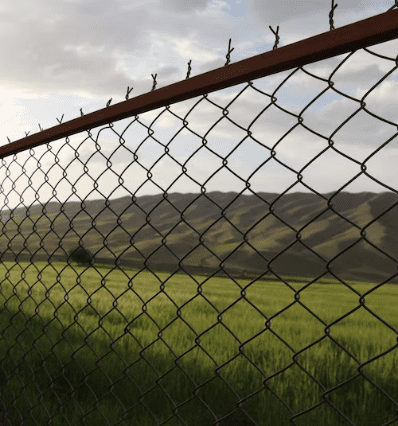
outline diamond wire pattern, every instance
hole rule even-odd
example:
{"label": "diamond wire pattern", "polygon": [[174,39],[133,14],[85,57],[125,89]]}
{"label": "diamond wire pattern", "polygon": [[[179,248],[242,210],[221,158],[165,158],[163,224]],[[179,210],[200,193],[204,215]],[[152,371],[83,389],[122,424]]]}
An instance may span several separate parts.
{"label": "diamond wire pattern", "polygon": [[[179,117],[167,107],[163,110],[162,114],[167,110],[172,114],[178,118],[183,122],[183,127],[188,129],[202,140],[202,146],[197,149],[187,160],[184,164],[180,164],[177,160],[172,157],[169,151],[168,147],[172,142],[179,132],[173,137],[167,145],[163,145],[165,153],[160,157],[158,159],[150,169],[146,169],[139,161],[138,156],[135,152],[132,151],[124,144],[125,142],[122,136],[117,133],[113,127],[112,123],[102,129],[112,129],[118,136],[120,141],[120,145],[114,152],[123,146],[131,155],[134,159],[129,165],[128,167],[135,162],[137,163],[147,171],[148,180],[149,180],[159,187],[158,188],[162,190],[164,200],[168,201],[167,200],[168,195],[167,190],[165,191],[158,185],[152,179],[153,176],[150,170],[160,161],[163,157],[168,156],[178,164],[181,168],[182,172],[176,180],[170,185],[168,189],[185,173],[190,179],[194,180],[201,188],[201,193],[182,211],[178,210],[175,206],[173,206],[178,212],[180,216],[181,221],[176,224],[166,235],[162,235],[150,222],[150,217],[151,211],[155,210],[163,201],[163,200],[158,203],[150,212],[146,212],[140,207],[136,203],[137,200],[134,194],[129,191],[132,197],[132,203],[129,207],[134,204],[142,210],[146,215],[146,224],[139,228],[134,235],[131,235],[131,245],[146,259],[144,263],[145,267],[140,272],[146,268],[151,271],[152,274],[156,275],[150,268],[148,261],[149,259],[160,247],[154,251],[151,255],[145,258],[144,254],[136,247],[134,245],[135,240],[134,239],[137,233],[147,225],[157,232],[162,238],[162,245],[174,255],[179,262],[178,264],[182,271],[183,270],[197,283],[198,289],[197,288],[198,295],[194,296],[187,302],[182,306],[178,308],[178,307],[168,294],[164,292],[165,286],[164,282],[161,284],[159,293],[163,292],[168,298],[177,308],[177,317],[181,320],[194,332],[196,336],[195,340],[195,344],[201,348],[213,362],[217,365],[216,361],[210,355],[204,348],[200,346],[201,336],[202,336],[213,328],[217,326],[217,324],[222,324],[240,344],[239,349],[239,354],[237,354],[231,359],[225,363],[220,365],[215,371],[216,375],[224,382],[239,399],[238,407],[250,418],[249,414],[244,411],[241,407],[243,402],[257,394],[266,388],[270,391],[292,412],[289,407],[283,399],[268,387],[267,384],[273,377],[275,377],[295,364],[297,364],[311,379],[315,381],[318,386],[323,389],[323,400],[319,403],[312,407],[296,415],[292,415],[291,420],[291,424],[295,424],[295,421],[298,416],[301,416],[306,413],[313,410],[318,406],[324,403],[327,403],[340,413],[340,414],[349,424],[353,424],[350,419],[345,416],[333,402],[328,399],[329,394],[338,388],[355,379],[356,377],[361,376],[371,383],[381,392],[392,402],[397,405],[397,402],[392,399],[387,393],[369,378],[363,371],[364,366],[378,358],[392,351],[398,347],[398,344],[386,351],[381,354],[374,357],[363,363],[362,363],[341,344],[333,338],[330,334],[330,330],[332,326],[360,308],[363,307],[376,318],[383,323],[392,330],[398,335],[398,331],[386,322],[381,318],[374,312],[366,306],[365,301],[365,296],[369,294],[374,291],[385,283],[392,279],[398,275],[398,273],[391,276],[390,278],[375,286],[370,290],[364,294],[359,298],[359,305],[355,308],[345,314],[344,316],[329,324],[326,323],[300,301],[300,292],[329,272],[331,274],[341,282],[347,287],[352,290],[350,286],[336,276],[330,268],[330,263],[334,260],[339,256],[357,244],[362,240],[364,240],[385,255],[398,264],[396,259],[393,258],[376,246],[366,239],[366,228],[396,206],[398,202],[389,207],[385,212],[381,214],[375,219],[371,222],[366,225],[361,231],[361,237],[354,243],[341,252],[328,262],[324,259],[318,254],[309,247],[305,245],[305,243],[301,241],[301,236],[300,232],[307,226],[313,222],[319,217],[330,209],[335,213],[348,222],[352,225],[357,226],[352,222],[343,216],[333,209],[332,199],[347,186],[352,182],[358,177],[364,174],[376,182],[394,192],[397,193],[394,189],[389,187],[376,179],[369,174],[367,172],[366,162],[372,158],[376,153],[389,143],[396,137],[398,133],[393,136],[384,143],[377,149],[362,163],[341,152],[336,148],[334,146],[332,139],[333,135],[339,131],[347,122],[362,110],[364,110],[370,114],[374,117],[379,119],[387,123],[391,124],[390,122],[382,118],[375,115],[366,109],[366,104],[364,101],[365,97],[378,85],[392,73],[398,68],[398,55],[395,59],[383,56],[370,51],[367,49],[363,49],[367,52],[375,56],[377,56],[383,59],[387,59],[395,62],[395,66],[378,82],[364,95],[360,101],[350,97],[339,91],[333,87],[332,77],[337,71],[355,52],[353,52],[346,57],[341,63],[333,72],[330,76],[328,80],[319,77],[305,70],[301,67],[294,70],[276,89],[273,93],[271,97],[271,103],[265,107],[262,111],[252,122],[249,127],[250,128],[261,115],[269,108],[273,105],[282,110],[288,113],[297,117],[298,123],[291,128],[273,147],[271,151],[270,157],[267,159],[255,170],[253,172],[247,180],[242,179],[232,170],[228,167],[228,160],[225,158],[223,158],[223,166],[216,170],[208,180],[209,180],[225,167],[227,169],[236,176],[240,179],[245,182],[246,188],[239,193],[230,204],[234,203],[237,199],[246,189],[250,191],[255,195],[260,198],[262,198],[251,190],[249,180],[261,167],[273,158],[286,168],[290,169],[293,173],[297,173],[297,181],[276,198],[271,204],[263,199],[264,203],[268,205],[269,212],[266,214],[244,233],[241,232],[226,216],[226,211],[228,206],[223,209],[206,196],[205,184],[202,185],[187,174],[187,169],[185,166],[186,164],[199,150],[206,149],[210,150],[212,153],[219,156],[219,155],[210,149],[207,145],[207,141],[199,135],[187,127],[189,123],[186,119],[190,112],[201,102],[205,100],[223,110],[223,115],[209,130],[206,134],[209,134],[212,129],[223,119],[225,118],[237,126],[242,128],[230,118],[228,116],[228,106],[234,102],[242,93],[250,87],[258,92],[268,96],[268,95],[257,88],[255,88],[252,82],[248,82],[247,86],[238,93],[234,99],[224,108],[220,107],[212,101],[205,95],[195,104],[187,114],[183,120]],[[300,182],[308,188],[319,196],[326,200],[326,198],[321,195],[305,184],[302,180],[302,172],[313,162],[325,152],[331,149],[347,158],[356,163],[361,167],[361,171],[346,184],[341,188],[327,201],[329,207],[325,209],[304,226],[296,232],[296,241],[288,246],[283,251],[278,254],[272,259],[267,259],[252,245],[251,245],[248,237],[248,233],[258,225],[263,220],[270,215],[274,215],[287,226],[293,229],[288,223],[284,222],[282,218],[278,217],[274,211],[273,204],[276,202],[295,185]],[[276,156],[276,147],[283,139],[287,135],[296,127],[300,125],[304,126],[308,130],[317,135],[324,138],[323,136],[307,127],[303,122],[303,118],[301,116],[307,108],[325,93],[329,89],[330,88],[338,93],[352,100],[356,101],[360,103],[360,107],[338,127],[334,133],[328,138],[328,146],[316,156],[298,172],[292,169],[288,166],[281,162]],[[245,298],[246,294],[246,290],[258,279],[265,275],[268,271],[272,271],[272,263],[276,258],[280,256],[286,251],[293,245],[297,242],[303,244],[309,250],[325,262],[326,270],[325,272],[306,285],[299,291],[296,292],[294,302],[287,306],[281,311],[278,312],[272,316],[268,317],[261,312],[255,305]],[[292,362],[282,370],[281,370],[270,376],[264,378],[264,382],[263,380],[264,387],[257,391],[242,399],[240,399],[238,395],[228,383],[227,381],[223,379],[219,373],[222,368],[230,362],[231,362],[240,355],[245,357],[247,361],[257,368],[258,371],[261,372],[255,364],[245,355],[244,350],[244,346],[251,341],[266,331],[267,330],[271,333],[287,346],[294,354]],[[342,383],[330,389],[325,389],[321,383],[303,367],[298,364],[297,362],[299,354],[303,352],[312,346],[316,344],[327,337],[334,341],[337,345],[357,362],[359,366],[358,369],[358,374]],[[238,231],[242,236],[242,243],[237,246],[228,256],[221,260],[210,248],[205,246],[204,239],[204,234],[210,230],[216,223],[211,224],[204,232],[200,234],[189,223],[185,221],[184,217],[184,213],[195,201],[201,197],[201,195],[205,197],[219,208],[221,209],[221,217],[228,221],[232,227]],[[292,306],[297,303],[299,304],[304,308],[315,318],[321,322],[325,327],[325,335],[319,339],[308,345],[297,352],[285,341],[274,331],[271,328],[271,320]],[[323,81],[328,82],[329,86],[328,88],[325,89],[310,102],[298,116],[287,111],[277,105],[277,98],[275,97],[276,93],[279,89],[292,75],[296,73],[300,69],[307,74],[313,77]],[[229,329],[227,325],[222,322],[222,317],[225,312],[230,308],[243,298],[254,308],[266,319],[265,323],[265,327],[262,331],[245,342],[241,342],[235,334]],[[243,289],[236,280],[226,271],[223,268],[227,259],[233,255],[243,244],[247,244],[263,258],[268,264],[268,270],[259,276],[251,282]],[[216,306],[212,304],[210,300],[208,300],[202,292],[202,288],[203,284],[218,273],[220,272],[220,270],[224,273],[240,288],[241,292],[241,298],[237,299],[234,303],[223,310],[219,311]],[[199,334],[198,335],[194,329],[181,315],[181,308],[198,296],[200,295],[218,312],[217,323],[213,324],[211,327]],[[183,261],[188,256],[199,247],[202,245],[211,252],[219,261],[219,265],[220,269],[212,274],[201,284],[194,279],[184,268]],[[178,226],[182,222],[184,223],[199,235],[198,240],[198,244],[194,247],[181,259],[166,245],[167,241],[167,236],[172,232],[174,228]],[[159,386],[165,394],[167,394],[172,403],[176,407],[172,412],[185,424],[186,424],[180,416],[178,416],[178,407],[185,404],[190,400],[186,401],[182,404],[176,406],[169,395],[168,395],[166,390],[162,387],[161,382],[162,378],[172,370],[168,370],[165,374],[158,376],[160,377],[156,380],[156,384],[150,389],[142,394],[138,401],[131,407],[130,407],[129,411],[133,409],[136,406],[140,404],[146,407],[149,413],[150,412],[149,408],[144,405],[143,397],[157,386]],[[175,357],[175,363],[176,367],[181,369],[187,376],[191,378],[188,373],[180,366],[179,362],[182,357],[190,351],[196,347],[190,349],[178,357],[173,351],[172,349],[162,337],[163,331],[171,324],[169,324],[161,330],[158,325],[159,331],[158,335],[164,344],[166,344]],[[148,136],[137,149],[138,150],[143,143],[149,138],[153,139],[160,144],[161,144],[153,135],[154,131],[150,128],[161,114],[159,114],[152,123],[150,127],[145,126],[145,124],[141,123],[137,118],[130,123],[128,127],[137,121],[142,125],[147,128],[148,132]],[[42,249],[45,250],[49,259],[51,256],[51,254],[47,252],[44,246],[43,242],[44,238],[41,238],[40,248],[37,249],[35,253],[30,252],[27,246],[27,239],[25,239],[19,230],[17,235],[21,235],[25,240],[24,244],[24,248],[27,249],[32,257],[39,251]],[[191,399],[195,398],[199,398],[204,405],[214,414],[209,406],[202,400],[198,394],[199,389],[208,383],[213,379],[209,379],[209,380],[199,386],[196,386],[195,389],[194,394]],[[247,135],[242,139],[234,150],[242,144],[247,138],[251,138],[264,147],[267,148],[266,146],[262,144],[259,140],[255,139],[251,132],[247,129]],[[109,159],[107,159],[108,166],[100,175],[95,181],[93,178],[94,184],[94,189],[98,191],[98,186],[97,181],[103,174],[109,170],[112,171],[112,165]],[[15,257],[15,261],[18,265],[17,257],[21,254],[22,250],[18,254],[13,251],[11,246],[13,238],[9,239],[6,234],[1,234],[9,240],[8,246],[8,250],[12,252]],[[141,299],[143,303],[142,310],[145,315],[146,315],[157,325],[155,319],[151,317],[147,310],[147,303],[154,298],[152,298],[146,303]],[[28,177],[30,185],[31,184],[30,177],[26,174],[26,170],[23,165],[19,164],[15,154],[13,162],[14,162],[20,166],[23,174]],[[89,131],[89,138],[95,142],[96,146],[96,152],[86,161],[88,162],[93,155],[98,152],[103,155],[99,149],[98,138],[95,141]],[[79,160],[84,167],[85,174],[89,176],[87,167],[78,157],[77,149],[75,153],[76,158],[71,161],[68,166],[74,161]],[[128,324],[125,329],[125,332],[129,332],[131,336],[135,339],[134,334],[130,333],[131,324],[134,320],[129,322],[120,311],[117,312],[121,313]],[[90,217],[94,223],[96,217],[100,215],[106,208],[110,208],[110,206],[108,198],[104,197],[106,200],[105,205],[107,206],[102,210],[94,217]],[[65,145],[61,147],[57,154],[54,155],[54,165],[50,167],[50,171],[53,166],[59,162],[59,155]],[[115,260],[115,264],[118,269],[121,262],[119,258],[130,248],[128,246]],[[109,235],[104,236],[104,246],[109,250],[107,239],[108,239],[113,230],[107,234]],[[277,276],[279,280],[283,281],[290,289],[295,290],[285,280],[274,272],[272,273]],[[156,339],[155,341],[144,347],[140,353],[141,357],[145,359],[143,356],[146,349],[156,342]],[[63,179],[67,179],[71,185],[75,194],[78,195],[76,190],[72,183],[68,180],[65,170]],[[6,175],[9,179],[11,173],[8,166],[7,168],[3,159],[3,167],[6,167],[7,171]],[[120,219],[120,215],[118,216],[112,209],[111,211],[118,217],[117,222],[118,222],[118,226],[122,227]],[[112,337],[107,333],[105,329],[101,327],[108,335],[113,342],[111,346],[113,348],[115,344],[118,339],[113,341]],[[127,190],[129,190],[123,186],[123,180],[118,174],[120,186],[122,186]],[[137,360],[125,370],[126,374],[132,366],[140,360]],[[132,290],[139,298],[139,296],[130,285],[127,291]],[[90,229],[83,235],[81,235],[81,239],[92,229],[96,229],[95,226]],[[81,206],[82,210],[86,209],[85,208],[85,204],[83,199]],[[46,214],[45,206],[43,209],[43,215],[50,219]],[[73,149],[69,143],[69,138],[66,138],[66,144]],[[40,202],[39,198],[38,191],[36,191],[36,199]],[[37,166],[38,169],[42,170],[40,166],[40,161],[39,159]],[[116,309],[117,303],[116,297],[113,304]],[[13,214],[11,213],[9,221],[13,221]],[[33,148],[30,154],[34,159],[34,153]],[[61,243],[62,239],[60,237],[59,248],[63,249],[62,248]],[[53,188],[54,197],[56,197],[56,191],[54,187]],[[46,175],[46,182],[52,186],[48,179]],[[53,226],[51,226],[51,232],[55,232]],[[68,258],[68,263],[73,269],[73,267],[69,261],[70,258]],[[100,327],[99,327],[89,334],[91,334],[98,330]],[[61,212],[64,212],[63,205],[61,207]],[[13,190],[15,190],[15,184],[13,181]],[[80,277],[78,277],[78,283],[80,286]],[[104,289],[104,279],[101,282]],[[95,267],[92,259],[91,266]],[[77,183],[83,175],[77,179],[76,182]],[[22,279],[26,275],[22,272]],[[96,396],[94,391],[92,389],[92,393]],[[123,228],[125,232],[129,233],[128,231]],[[47,145],[49,150],[51,149],[49,145]],[[97,251],[93,256],[97,253],[103,249]],[[116,268],[112,268],[110,272],[111,272]],[[14,289],[14,294],[16,295],[15,287]],[[46,295],[46,300],[51,300],[47,297]],[[85,142],[83,141],[78,148]],[[24,314],[26,321],[28,319]],[[257,424],[254,421],[253,419],[253,424]],[[147,181],[140,185],[144,185]],[[29,216],[29,212],[27,212],[28,218]],[[119,297],[123,296],[123,292]],[[78,400],[74,401],[78,404]],[[92,410],[96,410],[95,406]],[[21,193],[21,200],[23,200]],[[107,290],[112,294],[108,288]],[[92,299],[90,296],[88,300]],[[35,347],[37,343],[35,340]],[[147,359],[146,361],[148,364],[149,362]],[[75,321],[76,320],[77,316],[75,316]],[[121,360],[123,359],[118,355]],[[173,417],[172,414],[169,418]],[[138,191],[140,187],[136,189]],[[52,225],[53,225],[53,221],[51,221]],[[72,223],[70,223],[72,229]],[[173,275],[177,272],[175,272],[171,275]],[[164,422],[160,424],[166,424]],[[213,423],[217,425],[217,422]],[[47,151],[44,155],[49,152]],[[9,275],[7,272],[6,276]],[[115,385],[117,382],[112,384]],[[396,125],[396,123],[391,123]],[[98,135],[99,136],[100,132],[99,131]],[[15,182],[19,179],[17,178]],[[128,210],[126,208],[124,211]],[[74,269],[75,273],[77,271]],[[235,411],[239,410],[237,408]],[[92,349],[94,352],[95,353],[94,349]],[[3,182],[6,180],[5,178]],[[124,212],[120,213],[123,214]],[[113,388],[114,386],[110,387]],[[226,418],[227,416],[223,417]],[[332,26],[332,20],[331,23]],[[34,228],[35,231],[35,225]]]}

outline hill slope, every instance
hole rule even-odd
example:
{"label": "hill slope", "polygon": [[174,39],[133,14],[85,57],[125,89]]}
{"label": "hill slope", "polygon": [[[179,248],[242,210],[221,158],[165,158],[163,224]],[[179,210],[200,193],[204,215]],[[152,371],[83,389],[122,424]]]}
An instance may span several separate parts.
{"label": "hill slope", "polygon": [[[20,260],[29,260],[35,253],[34,260],[46,260],[55,252],[51,259],[66,261],[66,252],[78,244],[79,236],[83,238],[84,246],[94,254],[97,263],[111,263],[122,251],[121,265],[143,268],[145,257],[150,256],[148,263],[151,270],[177,271],[179,259],[185,257],[183,267],[191,273],[213,273],[219,270],[220,261],[224,261],[224,269],[231,274],[259,275],[267,271],[268,262],[275,273],[315,277],[326,271],[326,263],[335,257],[329,268],[342,279],[379,282],[398,272],[398,206],[385,213],[398,199],[398,195],[391,192],[379,193],[340,193],[331,200],[333,210],[328,207],[327,200],[333,193],[320,196],[310,193],[287,193],[277,200],[278,194],[266,193],[239,196],[235,193],[212,192],[207,194],[169,194],[166,199],[161,195],[136,197],[134,204],[131,196],[108,201],[102,200],[85,201],[83,211],[80,202],[69,202],[61,209],[61,203],[52,202],[43,207],[39,204],[26,208],[15,209],[12,216],[9,211],[3,209],[0,218],[3,229],[0,238],[0,250],[5,253],[2,260],[14,260],[15,256],[7,247],[12,238],[11,248]],[[361,242],[361,231],[364,227],[364,238]],[[40,248],[41,236],[44,249]],[[391,282],[398,283],[397,276]],[[62,238],[62,249],[58,246]]]}

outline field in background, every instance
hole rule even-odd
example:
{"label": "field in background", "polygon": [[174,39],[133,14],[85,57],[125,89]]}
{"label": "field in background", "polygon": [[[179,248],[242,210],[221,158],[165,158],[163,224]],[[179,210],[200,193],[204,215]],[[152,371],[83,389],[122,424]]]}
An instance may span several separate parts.
{"label": "field in background", "polygon": [[[159,280],[150,272],[110,271],[109,267],[84,268],[73,265],[80,277],[65,263],[53,263],[60,276],[45,262],[18,263],[26,269],[24,276],[18,265],[6,261],[0,269],[0,399],[18,424],[31,425],[45,425],[52,418],[51,425],[107,424],[130,425],[184,425],[176,416],[172,417],[172,411],[178,404],[178,415],[189,425],[212,425],[216,420],[205,403],[219,419],[236,409],[238,400],[245,399],[241,407],[259,425],[289,425],[289,419],[327,399],[331,405],[326,402],[296,418],[296,425],[349,425],[343,414],[357,425],[381,425],[395,417],[397,408],[369,379],[397,401],[396,371],[398,358],[396,349],[364,365],[362,370],[369,380],[358,373],[358,362],[364,363],[397,345],[397,334],[358,304],[360,296],[341,284],[313,284],[299,293],[299,301],[327,324],[333,323],[353,309],[357,310],[329,327],[330,337],[325,336],[325,325],[295,301],[293,290],[281,282],[256,282],[245,289],[247,301],[241,299],[241,289],[230,279],[194,276],[198,283],[204,282],[200,296],[197,283],[188,275],[158,273]],[[394,328],[398,329],[398,286],[386,284],[365,297],[366,306]],[[357,283],[352,288],[361,295],[373,288],[375,284]],[[240,287],[246,287],[251,281],[239,278]],[[308,284],[290,283],[296,291]],[[246,415],[235,413],[232,418],[244,419]],[[229,424],[230,418],[218,423],[222,426]],[[347,349],[350,357],[332,338]],[[106,276],[106,283],[101,287],[101,279]],[[174,361],[180,356],[179,369]],[[273,315],[266,331],[265,323]],[[263,382],[269,377],[265,390]],[[43,271],[38,278],[37,268]],[[238,347],[245,342],[241,353]],[[299,353],[293,362],[294,351]]]}

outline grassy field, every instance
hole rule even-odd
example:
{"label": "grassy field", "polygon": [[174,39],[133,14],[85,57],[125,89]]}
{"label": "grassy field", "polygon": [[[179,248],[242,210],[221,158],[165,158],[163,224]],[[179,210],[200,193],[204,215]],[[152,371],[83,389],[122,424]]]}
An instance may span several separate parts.
{"label": "grassy field", "polygon": [[[377,426],[397,418],[397,406],[372,383],[380,387],[394,400],[398,402],[398,349],[368,362],[397,344],[398,314],[398,286],[385,284],[365,296],[366,306],[390,325],[391,329],[359,304],[360,295],[373,289],[374,284],[352,283],[353,291],[339,283],[315,283],[304,289],[305,283],[292,283],[290,288],[280,281],[267,282],[238,279],[241,288],[246,287],[246,300],[239,300],[242,290],[230,279],[195,276],[197,283],[203,283],[200,295],[195,280],[184,274],[171,276],[164,273],[143,272],[135,276],[137,271],[110,271],[109,267],[84,268],[73,265],[80,277],[65,263],[6,264],[0,264],[0,402],[0,410],[8,410],[17,425],[77,425],[206,426],[216,424],[234,426],[240,419],[253,420],[259,425],[290,425],[294,415],[297,426],[344,425]],[[227,418],[237,407],[239,400],[246,414],[238,411]],[[358,372],[359,363],[365,363],[362,369],[368,380]],[[329,338],[324,331],[328,324],[330,333]],[[347,354],[333,339],[345,347]],[[178,406],[178,416],[172,413]]]}

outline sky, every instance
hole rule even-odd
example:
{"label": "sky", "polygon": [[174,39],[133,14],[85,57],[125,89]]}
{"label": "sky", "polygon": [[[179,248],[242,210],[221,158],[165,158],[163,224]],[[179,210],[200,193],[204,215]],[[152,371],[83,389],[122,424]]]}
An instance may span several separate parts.
{"label": "sky", "polygon": [[[158,89],[185,79],[190,61],[192,77],[224,66],[231,37],[230,64],[272,50],[276,39],[269,27],[279,31],[278,48],[330,31],[329,16],[332,1],[230,0],[58,0],[2,0],[0,7],[1,56],[0,69],[0,146],[40,131],[56,125],[79,117],[81,109],[86,114],[102,109],[112,97],[111,105],[124,101],[129,86],[131,98],[151,91],[155,73]],[[258,142],[248,137],[233,151],[248,133],[224,118],[209,132],[210,128],[222,117],[222,109],[248,84],[244,83],[208,95],[218,107],[203,99],[186,118],[189,128],[200,137],[185,128],[169,145],[169,153],[179,164],[165,154],[164,147],[182,127],[182,120],[200,97],[174,104],[170,108],[180,119],[166,111],[153,124],[154,136],[160,143],[148,137],[148,130],[131,117],[114,123],[113,129],[99,131],[103,126],[91,130],[92,138],[85,131],[70,137],[68,147],[65,138],[51,143],[52,151],[47,153],[47,145],[34,148],[34,158],[27,152],[4,158],[0,171],[1,194],[0,204],[4,209],[21,207],[50,201],[111,200],[135,193],[136,197],[164,193],[200,193],[203,184],[207,191],[242,192],[248,179],[253,192],[281,193],[297,181],[297,172],[328,146],[327,138],[361,105],[330,89],[303,113],[304,124],[325,137],[319,137],[299,125],[276,146],[276,157],[295,172],[272,159],[263,165],[277,141],[297,122],[297,118],[271,105],[249,128]],[[332,137],[336,149],[361,163],[397,132],[398,69],[372,91],[365,100],[367,108],[375,115],[396,124],[389,124],[361,111]],[[398,49],[398,39],[368,48],[390,60],[374,56],[362,50],[358,51],[337,71],[332,80],[340,92],[359,99],[394,67]],[[361,171],[361,165],[329,149],[302,172],[303,182],[321,194],[337,191]],[[268,96],[249,87],[228,108],[228,116],[245,130],[270,101],[270,95],[294,69],[255,80],[253,85]],[[281,107],[298,115],[328,84],[298,70],[275,94]],[[334,27],[338,28],[385,12],[393,6],[394,0],[335,0]],[[392,189],[397,189],[398,136],[367,161],[367,173]],[[347,192],[385,192],[390,190],[363,174],[345,188]],[[304,66],[305,70],[326,79],[348,54]],[[139,115],[139,120],[147,126],[163,111],[165,107]],[[125,146],[138,155],[139,164],[133,163],[134,155],[121,145],[116,131],[123,136]],[[299,182],[288,193],[312,191]],[[223,167],[222,160],[228,156],[228,166],[234,173]],[[152,183],[146,173],[152,166]],[[78,149],[79,161],[70,146]],[[188,175],[181,174],[184,162]],[[207,141],[206,147],[201,146],[203,136]],[[121,173],[125,188],[119,185]],[[89,177],[84,173],[85,161]],[[57,160],[53,154],[60,150]]]}

